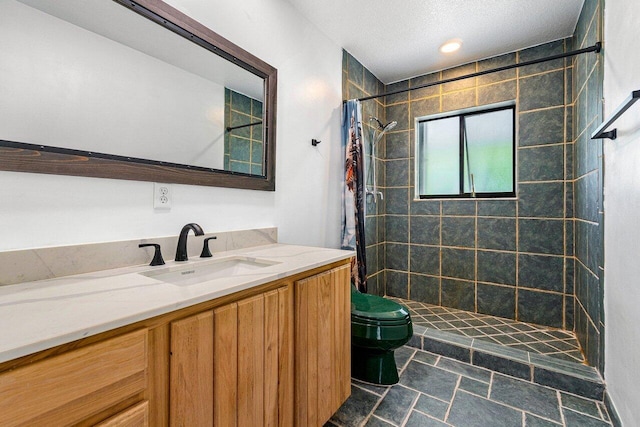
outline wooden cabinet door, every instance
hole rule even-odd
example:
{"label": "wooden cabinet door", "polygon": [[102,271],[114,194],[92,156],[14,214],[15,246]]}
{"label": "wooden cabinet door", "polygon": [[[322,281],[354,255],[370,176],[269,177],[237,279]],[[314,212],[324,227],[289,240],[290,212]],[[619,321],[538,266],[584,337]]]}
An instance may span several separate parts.
{"label": "wooden cabinet door", "polygon": [[347,265],[295,282],[295,329],[296,425],[305,426],[322,426],[350,395],[350,368],[351,364],[350,353],[351,349],[350,336],[350,266]]}
{"label": "wooden cabinet door", "polygon": [[213,312],[209,311],[171,323],[170,397],[170,405],[169,416],[171,426],[209,426],[213,424],[213,414],[212,410],[213,394]]}
{"label": "wooden cabinet door", "polygon": [[233,427],[237,425],[238,351],[238,313],[237,304],[233,303],[214,310],[214,348],[218,351],[214,360],[214,380],[212,379],[214,387],[214,424],[218,426],[226,426]]}
{"label": "wooden cabinet door", "polygon": [[251,297],[171,323],[170,422],[172,426],[283,426],[293,425],[293,300],[291,287],[287,286]]}

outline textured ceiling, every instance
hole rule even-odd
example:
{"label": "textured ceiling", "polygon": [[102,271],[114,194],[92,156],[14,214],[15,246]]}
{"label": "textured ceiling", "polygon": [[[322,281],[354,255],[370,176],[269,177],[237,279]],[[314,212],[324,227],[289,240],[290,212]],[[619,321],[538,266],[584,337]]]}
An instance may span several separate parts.
{"label": "textured ceiling", "polygon": [[[347,0],[287,0],[329,37],[349,52],[382,81],[388,83],[545,43],[572,35],[584,0]],[[439,53],[439,47],[446,41],[455,38],[461,39],[464,43],[458,52],[450,54]]]}

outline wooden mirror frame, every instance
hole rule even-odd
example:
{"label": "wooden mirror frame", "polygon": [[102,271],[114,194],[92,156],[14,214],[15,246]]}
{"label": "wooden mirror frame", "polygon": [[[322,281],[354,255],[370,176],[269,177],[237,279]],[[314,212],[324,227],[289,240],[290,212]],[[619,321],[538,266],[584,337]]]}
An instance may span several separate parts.
{"label": "wooden mirror frame", "polygon": [[273,67],[176,9],[160,0],[104,0],[118,3],[166,28],[171,31],[232,62],[244,69],[264,79],[265,100],[264,129],[264,151],[263,175],[254,175],[195,166],[97,153],[10,141],[0,141],[0,170],[11,171],[144,181],[275,191],[275,140],[277,81],[277,70]]}

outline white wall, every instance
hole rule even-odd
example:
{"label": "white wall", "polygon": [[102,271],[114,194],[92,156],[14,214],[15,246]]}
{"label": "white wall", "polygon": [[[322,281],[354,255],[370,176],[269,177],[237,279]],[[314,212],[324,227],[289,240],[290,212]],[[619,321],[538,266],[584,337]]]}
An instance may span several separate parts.
{"label": "white wall", "polygon": [[[154,211],[152,203],[153,183],[6,172],[0,172],[0,250],[9,250],[169,235],[175,235],[186,222],[197,222],[208,232],[271,226],[278,226],[280,242],[335,247],[339,247],[340,213],[340,169],[341,49],[322,34],[283,0],[256,0],[213,2],[170,0],[169,3],[266,61],[278,69],[277,160],[276,193],[269,192],[180,185],[172,185],[173,207],[169,212]],[[311,147],[312,137],[323,141],[318,147]]]}
{"label": "white wall", "polygon": [[[605,377],[608,391],[624,425],[634,426],[640,421],[640,308],[640,104],[636,104],[613,126],[618,128],[618,139],[604,142],[605,164],[604,202],[605,212],[605,335]],[[605,4],[604,43],[605,60],[604,77],[605,119],[611,116],[612,111],[634,90],[640,89],[640,2],[625,0],[607,0]]]}

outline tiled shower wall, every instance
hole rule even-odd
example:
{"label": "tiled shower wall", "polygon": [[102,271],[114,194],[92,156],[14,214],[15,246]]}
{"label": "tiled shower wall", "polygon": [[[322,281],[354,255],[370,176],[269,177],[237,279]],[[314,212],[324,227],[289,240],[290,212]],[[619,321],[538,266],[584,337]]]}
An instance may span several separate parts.
{"label": "tiled shower wall", "polygon": [[[365,236],[368,280],[367,278],[368,292],[379,295],[384,295],[384,220],[384,201],[378,198],[374,201],[373,196],[367,196],[365,227]],[[347,52],[343,51],[342,71],[343,99],[351,99],[384,93],[384,85],[367,69],[357,60]],[[362,104],[363,124],[363,133],[365,133],[365,149],[368,154],[370,149],[371,134],[374,129],[369,121],[369,117],[376,117],[385,124],[385,118],[384,97],[373,100],[367,101]],[[377,153],[375,161],[378,169],[378,184],[384,184],[384,136],[377,147]],[[369,159],[367,158],[365,169],[367,188],[372,189],[373,185]],[[381,185],[380,192],[384,191]]]}
{"label": "tiled shower wall", "polygon": [[[602,140],[591,140],[590,136],[603,119],[602,93],[603,77],[602,55],[588,54],[574,58],[573,96],[575,116],[574,148],[575,236],[575,293],[576,297],[575,318],[575,330],[589,364],[604,372],[604,328],[603,297],[604,291],[603,220],[604,216],[602,203],[603,173]],[[601,40],[602,28],[603,2],[599,0],[586,0],[573,37],[574,49],[590,46]]]}
{"label": "tiled shower wall", "polygon": [[[399,124],[387,138],[386,157],[386,228],[385,233],[386,271],[386,294],[395,296],[545,325],[571,329],[573,325],[573,246],[571,153],[571,83],[572,69],[570,60],[561,59],[386,97],[387,120],[397,120]],[[464,200],[460,201],[414,200],[414,119],[418,117],[514,100],[517,106],[518,200]],[[389,91],[565,52],[572,47],[570,39],[552,43],[400,82],[385,87]]]}

